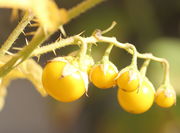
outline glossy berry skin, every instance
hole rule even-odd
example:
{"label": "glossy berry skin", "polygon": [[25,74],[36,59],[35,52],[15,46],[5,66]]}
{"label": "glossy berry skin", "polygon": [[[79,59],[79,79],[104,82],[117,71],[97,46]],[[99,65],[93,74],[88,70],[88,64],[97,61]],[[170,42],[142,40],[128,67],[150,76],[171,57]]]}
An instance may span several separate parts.
{"label": "glossy berry skin", "polygon": [[106,63],[108,64],[102,64],[96,65],[93,67],[92,68],[89,75],[91,82],[98,88],[105,89],[110,88],[116,85],[115,77],[116,79],[118,72],[118,71],[116,67],[111,63]]}
{"label": "glossy berry skin", "polygon": [[168,108],[174,105],[176,101],[176,95],[174,90],[172,89],[165,89],[161,88],[157,90],[155,99],[156,105],[157,103],[160,107],[164,108]]}
{"label": "glossy berry skin", "polygon": [[70,102],[74,101],[78,99],[84,94],[86,90],[84,81],[79,71],[72,72],[72,74],[64,76],[62,75],[63,71],[64,68],[67,63],[62,61],[50,61],[45,67],[43,71],[42,78],[43,87],[44,87],[48,94],[57,100],[64,102]]}
{"label": "glossy berry skin", "polygon": [[154,99],[154,88],[152,84],[148,81],[143,81],[142,85],[136,90],[131,92],[127,92],[119,88],[118,91],[117,98],[118,96],[118,101],[121,107],[126,111],[130,113],[136,114],[140,114],[146,112],[148,110],[149,110],[153,103]]}
{"label": "glossy berry skin", "polygon": [[140,77],[138,72],[134,71],[129,70],[131,71],[126,71],[120,74],[120,75],[117,80],[117,84],[119,88],[123,89],[125,91],[133,91],[137,89],[139,85],[140,81]]}

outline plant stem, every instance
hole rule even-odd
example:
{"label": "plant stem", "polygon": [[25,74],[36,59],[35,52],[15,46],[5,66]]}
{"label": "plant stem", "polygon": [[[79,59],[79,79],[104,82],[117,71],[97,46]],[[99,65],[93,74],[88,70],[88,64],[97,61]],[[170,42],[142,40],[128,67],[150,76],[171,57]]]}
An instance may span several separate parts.
{"label": "plant stem", "polygon": [[114,21],[113,21],[111,25],[109,25],[111,26],[101,32],[101,34],[104,34],[110,31],[115,27],[117,23]]}
{"label": "plant stem", "polygon": [[84,1],[71,9],[68,11],[68,21],[72,20],[72,19],[77,17],[88,10],[89,9],[104,1],[105,0],[86,0]]}
{"label": "plant stem", "polygon": [[27,25],[32,19],[33,18],[33,14],[29,12],[26,12],[19,24],[17,26],[12,32],[9,36],[7,40],[5,41],[0,50],[0,56],[3,56],[6,52],[7,51],[8,51],[10,47],[11,47],[14,42],[22,32]]}
{"label": "plant stem", "polygon": [[131,49],[132,51],[132,56],[133,54],[132,59],[130,66],[131,66],[136,69],[137,69],[137,51],[135,46],[131,44],[128,43],[124,44],[128,46],[124,49],[128,50]]}
{"label": "plant stem", "polygon": [[[31,41],[28,46],[24,47],[23,50],[18,53],[4,65],[0,68],[0,77],[2,77],[4,76],[14,68],[16,67],[30,56],[35,48],[39,47],[37,46],[44,42],[44,40],[45,40],[50,37],[50,35],[54,33],[56,31],[52,31],[49,33],[46,34],[46,36],[44,32],[40,27],[37,32],[34,36],[32,40]],[[66,23],[68,22],[82,13],[86,11],[99,3],[100,3],[104,0],[87,0],[81,3],[77,6],[68,11],[68,21],[67,19]],[[59,26],[64,25],[61,23],[57,28],[57,30]]]}
{"label": "plant stem", "polygon": [[109,45],[105,51],[104,55],[102,61],[103,59],[103,62],[109,61],[109,56],[114,45],[113,44],[109,44]]}
{"label": "plant stem", "polygon": [[76,40],[73,38],[75,37],[68,37],[70,38],[62,39],[59,41],[49,44],[45,46],[43,46],[34,50],[31,56],[31,57],[36,56],[38,56],[45,53],[53,51],[53,50],[61,48],[66,46],[73,45],[77,45],[75,44]]}
{"label": "plant stem", "polygon": [[[138,58],[147,59],[153,60],[161,63],[164,64],[164,76],[163,83],[165,84],[169,84],[170,81],[169,76],[169,64],[167,60],[163,58],[159,58],[152,55],[153,54],[146,53],[142,54],[138,52],[137,51],[137,56]],[[95,41],[93,38],[94,43],[96,43],[96,41],[109,43],[114,45],[120,48],[125,49],[128,53],[133,54],[134,54],[134,50],[130,49],[132,48],[127,48],[127,44],[121,43],[117,41],[115,37],[105,37],[103,36],[100,33],[94,34]]]}
{"label": "plant stem", "polygon": [[[113,45],[126,50],[128,53],[133,54],[134,54],[135,51],[137,55],[134,56],[134,62],[137,62],[137,57],[140,58],[148,60],[153,60],[161,63],[165,65],[164,66],[165,70],[163,83],[167,83],[166,84],[170,82],[169,75],[169,64],[167,60],[163,58],[160,58],[156,57],[149,53],[143,53],[143,54],[136,51],[138,50],[135,49],[133,50],[132,44],[125,43],[121,43],[117,41],[115,37],[105,37],[98,33],[96,35],[96,33],[92,35],[94,36],[87,37],[85,38],[81,37],[81,39],[89,45],[98,43],[99,42],[110,43],[108,44]],[[54,43],[47,46],[42,47],[37,49],[33,55],[35,56],[45,53],[49,52],[58,48],[59,48],[70,45],[74,44],[75,45],[79,45],[76,40],[77,37],[76,36],[72,36],[72,37],[67,38]],[[109,50],[110,49],[106,50],[109,51]]]}
{"label": "plant stem", "polygon": [[141,67],[140,72],[142,77],[145,77],[145,75],[147,71],[147,67],[148,67],[151,60],[150,59],[146,59]]}
{"label": "plant stem", "polygon": [[[76,38],[77,41],[76,41],[79,45],[80,43],[80,50],[79,54],[80,60],[81,62],[83,60],[87,52],[87,47],[88,49],[87,44],[82,37],[78,36]],[[79,41],[78,42],[78,40],[79,40]]]}
{"label": "plant stem", "polygon": [[32,40],[23,50],[18,53],[4,65],[0,68],[0,77],[4,76],[5,75],[17,66],[26,59],[30,56],[29,51],[31,51],[38,46],[36,45],[42,42],[42,39],[40,39],[46,35],[44,34],[39,34],[39,32],[43,32],[41,30],[43,29],[39,29],[36,33],[35,37],[37,37],[32,39]]}

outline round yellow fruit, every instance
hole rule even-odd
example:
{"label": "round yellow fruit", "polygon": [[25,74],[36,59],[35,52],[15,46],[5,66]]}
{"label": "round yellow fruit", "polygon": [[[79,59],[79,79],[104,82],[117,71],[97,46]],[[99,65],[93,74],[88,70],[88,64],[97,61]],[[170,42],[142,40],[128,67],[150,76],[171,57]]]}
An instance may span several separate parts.
{"label": "round yellow fruit", "polygon": [[173,89],[169,89],[159,88],[156,93],[155,101],[157,105],[158,104],[160,107],[164,108],[168,108],[174,105],[176,101],[176,95],[174,90]]}
{"label": "round yellow fruit", "polygon": [[121,107],[126,111],[130,113],[136,114],[140,114],[146,112],[148,110],[149,110],[153,103],[154,99],[154,88],[152,84],[147,80],[144,80],[141,85],[137,90],[131,92],[127,92],[119,88],[118,91],[117,98],[118,96],[118,101]]}
{"label": "round yellow fruit", "polygon": [[[62,61],[58,61],[58,60],[56,61],[50,61],[45,67],[43,71],[42,78],[42,80],[43,86],[49,95],[58,100],[64,102],[70,102],[74,101],[78,99],[85,93],[86,89],[85,83],[81,74],[80,71],[76,71],[76,67],[75,69],[71,64],[70,67],[66,67],[66,66],[69,63]],[[69,74],[63,75],[64,70],[66,70],[66,74],[67,73]]]}
{"label": "round yellow fruit", "polygon": [[110,63],[106,64],[102,64],[96,65],[93,67],[91,69],[89,76],[92,83],[97,87],[103,89],[105,89],[113,87],[115,85],[116,85],[115,77],[116,79],[118,72],[117,68],[112,64]]}
{"label": "round yellow fruit", "polygon": [[120,75],[117,80],[117,84],[119,88],[123,89],[125,91],[133,91],[137,89],[140,83],[140,77],[138,72],[133,71],[129,70],[131,71],[126,71],[120,74]]}

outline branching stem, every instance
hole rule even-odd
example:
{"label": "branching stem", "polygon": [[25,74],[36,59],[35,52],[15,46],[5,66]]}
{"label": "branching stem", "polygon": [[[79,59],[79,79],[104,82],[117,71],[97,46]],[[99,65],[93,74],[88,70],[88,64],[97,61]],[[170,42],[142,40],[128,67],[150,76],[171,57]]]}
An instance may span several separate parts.
{"label": "branching stem", "polygon": [[[153,60],[162,63],[165,69],[165,73],[163,83],[167,83],[166,84],[170,82],[169,79],[169,64],[167,60],[163,58],[156,57],[150,53],[141,53],[137,52],[137,51],[134,47],[134,45],[127,43],[122,43],[118,41],[117,41],[115,37],[106,37],[101,35],[98,30],[97,34],[95,33],[93,33],[93,35],[89,37],[81,37],[81,39],[89,45],[99,43],[99,42],[108,43],[110,44],[109,49],[107,51],[111,50],[111,47],[114,46],[121,48],[125,50],[129,53],[133,55],[135,51],[136,53],[136,55],[134,57],[134,62],[138,63],[137,62],[137,57],[142,59],[149,60]],[[48,45],[37,49],[33,52],[32,56],[37,56],[41,54],[43,54],[62,47],[70,45],[79,45],[79,43],[77,43],[77,36],[73,36],[68,38],[67,38]],[[109,55],[109,52],[108,53]]]}
{"label": "branching stem", "polygon": [[144,77],[145,77],[145,75],[147,71],[147,67],[148,67],[151,60],[150,59],[146,59],[140,69],[141,76]]}
{"label": "branching stem", "polygon": [[[39,46],[57,30],[53,31],[52,31],[45,34],[41,27],[38,30],[31,41],[30,41],[29,45],[25,47],[11,59],[4,65],[0,68],[0,77],[2,77],[4,76],[14,68],[16,67],[29,57],[38,46]],[[77,6],[76,6],[68,11],[68,21],[67,19],[66,23],[73,19],[74,18],[78,16],[82,13],[86,11],[99,3],[100,3],[104,0],[85,0]],[[65,23],[61,23],[57,28],[59,27]],[[17,38],[16,36],[15,39]]]}
{"label": "branching stem", "polygon": [[114,45],[113,44],[109,44],[109,45],[106,50],[103,57],[103,61],[105,62],[109,60],[109,56],[111,52]]}
{"label": "branching stem", "polygon": [[19,24],[17,26],[12,32],[4,43],[0,49],[0,56],[3,56],[6,52],[7,51],[8,51],[10,47],[11,47],[14,42],[23,31],[24,29],[27,25],[32,19],[33,18],[33,14],[30,12],[26,12]]}

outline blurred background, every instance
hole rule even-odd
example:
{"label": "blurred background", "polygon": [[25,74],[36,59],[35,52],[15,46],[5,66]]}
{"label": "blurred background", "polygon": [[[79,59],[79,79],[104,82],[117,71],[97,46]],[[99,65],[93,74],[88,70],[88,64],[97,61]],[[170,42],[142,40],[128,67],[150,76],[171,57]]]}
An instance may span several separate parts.
{"label": "blurred background", "polygon": [[[74,35],[84,31],[83,36],[90,36],[95,29],[105,29],[111,25],[112,21],[116,21],[117,25],[113,30],[106,34],[108,36],[115,36],[121,42],[127,42],[135,44],[139,52],[152,52],[154,55],[167,58],[169,61],[171,66],[170,71],[171,81],[177,92],[177,105],[168,109],[163,109],[154,104],[150,110],[140,115],[135,115],[125,112],[119,105],[117,101],[117,88],[113,88],[105,90],[101,90],[90,84],[88,93],[89,97],[84,96],[75,102],[69,103],[63,103],[56,101],[50,97],[42,98],[29,81],[20,79],[12,82],[8,88],[8,93],[6,99],[6,103],[3,109],[0,113],[0,133],[84,133],[153,133],[180,133],[180,104],[179,102],[180,88],[179,84],[180,80],[180,27],[180,0],[106,0],[105,2],[88,11],[64,26],[68,36]],[[11,10],[5,9],[0,9],[0,44],[2,44],[17,24],[19,20],[10,23],[10,18]],[[117,66],[119,70],[130,64],[131,58],[132,57],[123,50],[114,47],[110,59]],[[160,63],[152,62],[149,67],[147,75],[156,88],[161,84],[163,72]],[[100,60],[107,45],[99,45],[93,47],[93,56],[96,61]],[[83,0],[56,0],[56,1],[60,7],[70,8]],[[44,55],[40,60],[40,64],[44,66],[47,60],[55,57],[52,52]],[[68,47],[57,51],[58,55],[65,55],[78,48]],[[22,34],[14,45],[16,46],[20,46],[25,43],[24,37]],[[58,37],[59,33],[53,35],[49,41],[52,42]],[[143,60],[138,60],[140,66]]]}

